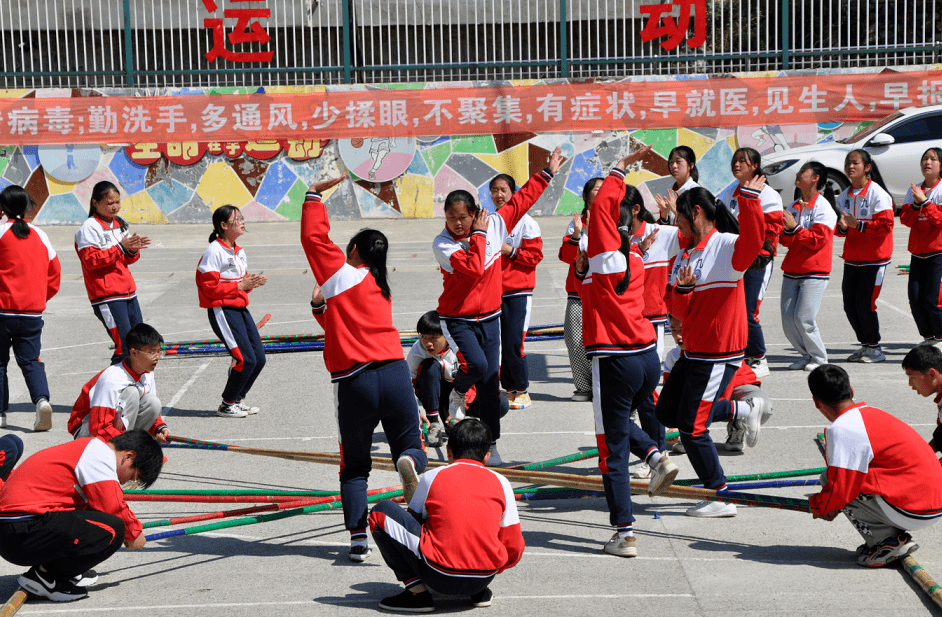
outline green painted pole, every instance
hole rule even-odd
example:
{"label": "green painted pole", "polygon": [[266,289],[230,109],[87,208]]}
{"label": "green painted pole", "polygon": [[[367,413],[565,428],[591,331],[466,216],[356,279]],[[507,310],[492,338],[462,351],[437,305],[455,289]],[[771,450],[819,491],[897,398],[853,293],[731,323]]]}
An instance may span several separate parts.
{"label": "green painted pole", "polygon": [[124,18],[125,65],[125,76],[126,86],[130,87],[134,87],[134,70],[133,66],[134,60],[134,53],[132,37],[132,28],[130,8],[130,0],[123,0]]}
{"label": "green painted pole", "polygon": [[[727,482],[733,482],[750,481],[780,478],[797,477],[815,475],[819,475],[824,472],[827,468],[815,468],[811,469],[754,474],[728,477]],[[684,480],[676,480],[672,485],[679,486],[689,486],[702,484],[702,481],[698,479],[688,479]]]}
{"label": "green painted pole", "polygon": [[340,493],[336,491],[314,490],[259,490],[244,489],[240,490],[127,490],[123,492],[127,495],[156,495],[179,496],[277,496],[302,497],[315,497],[334,496]]}
{"label": "green painted pole", "polygon": [[344,79],[344,83],[348,84],[352,83],[352,73],[351,42],[352,38],[351,34],[352,24],[351,19],[350,4],[351,0],[343,0],[342,5],[342,10],[343,28],[342,32],[343,60],[344,65],[343,69]]}

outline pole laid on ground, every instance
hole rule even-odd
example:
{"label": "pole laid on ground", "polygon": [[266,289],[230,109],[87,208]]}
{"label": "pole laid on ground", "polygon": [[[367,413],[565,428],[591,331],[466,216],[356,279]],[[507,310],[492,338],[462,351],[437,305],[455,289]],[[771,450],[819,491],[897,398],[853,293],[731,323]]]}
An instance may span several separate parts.
{"label": "pole laid on ground", "polygon": [[903,568],[920,586],[930,597],[937,606],[942,608],[942,588],[915,560],[911,555],[907,555],[900,561]]}
{"label": "pole laid on ground", "polygon": [[0,617],[11,617],[17,613],[27,598],[27,593],[23,588],[18,588],[4,605],[0,609]]}

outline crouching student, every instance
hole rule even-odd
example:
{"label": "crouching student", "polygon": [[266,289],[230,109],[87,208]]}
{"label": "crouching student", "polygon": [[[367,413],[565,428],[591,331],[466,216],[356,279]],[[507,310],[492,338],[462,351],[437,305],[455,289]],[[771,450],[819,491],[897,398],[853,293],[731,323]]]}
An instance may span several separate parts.
{"label": "crouching student", "polygon": [[924,397],[932,396],[938,411],[936,428],[928,445],[937,453],[942,452],[942,352],[933,344],[922,343],[909,351],[902,361],[902,368],[907,376],[910,387],[920,395]]}
{"label": "crouching student", "polygon": [[430,311],[421,316],[416,327],[419,338],[406,356],[416,397],[425,415],[425,420],[429,423],[426,442],[429,447],[441,447],[447,441],[444,421],[457,420],[448,417],[449,396],[453,388],[454,377],[458,367],[458,360],[443,334],[437,311]]}
{"label": "crouching student", "polygon": [[88,596],[84,587],[97,581],[97,574],[91,569],[114,554],[122,544],[129,549],[140,549],[146,544],[142,525],[124,501],[121,485],[134,480],[145,488],[153,484],[162,470],[161,446],[143,430],[133,430],[118,435],[107,443],[95,438],[83,438],[42,450],[26,459],[13,473],[0,491],[0,557],[16,565],[31,567],[28,571],[18,577],[18,584],[31,594],[59,602],[75,601]]}
{"label": "crouching student", "polygon": [[110,366],[93,377],[83,388],[73,407],[67,429],[76,438],[93,436],[108,440],[127,430],[141,429],[150,433],[161,443],[169,443],[170,431],[160,414],[162,407],[156,395],[156,388],[153,372],[162,354],[161,345],[164,339],[153,327],[143,323],[130,328],[126,336],[128,355],[121,363]]}
{"label": "crouching student", "polygon": [[391,501],[379,502],[370,513],[369,521],[374,540],[387,564],[406,588],[400,594],[383,599],[379,605],[381,609],[404,612],[430,612],[435,609],[430,589],[443,594],[468,596],[474,607],[490,606],[492,595],[489,585],[496,575],[516,565],[524,552],[524,542],[511,486],[503,476],[485,468],[491,443],[491,433],[486,424],[470,416],[456,424],[451,432],[447,449],[449,465],[425,472],[406,511]]}
{"label": "crouching student", "polygon": [[808,383],[816,408],[833,424],[825,430],[827,471],[822,475],[822,491],[810,497],[810,508],[814,517],[830,521],[843,512],[865,540],[856,550],[856,564],[866,567],[880,567],[904,557],[919,548],[908,532],[923,529],[942,518],[942,469],[932,450],[921,436],[907,424],[893,416],[864,402],[856,403],[847,373],[837,365],[824,364],[810,372]]}

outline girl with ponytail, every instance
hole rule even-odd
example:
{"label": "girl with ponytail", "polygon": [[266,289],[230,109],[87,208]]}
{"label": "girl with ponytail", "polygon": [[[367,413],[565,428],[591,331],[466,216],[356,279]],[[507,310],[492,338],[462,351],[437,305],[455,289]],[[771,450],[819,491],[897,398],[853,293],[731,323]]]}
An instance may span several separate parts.
{"label": "girl with ponytail", "polygon": [[86,289],[95,314],[105,327],[115,346],[111,361],[115,365],[129,355],[124,340],[131,327],[143,322],[141,311],[136,295],[136,284],[128,266],[140,259],[140,251],[150,245],[149,238],[129,233],[127,223],[119,214],[121,207],[121,197],[118,188],[109,181],[100,181],[93,187],[88,217],[75,234],[75,248],[80,260]]}
{"label": "girl with ponytail", "polygon": [[196,279],[200,307],[206,309],[212,329],[223,342],[233,359],[226,385],[222,393],[222,401],[216,411],[217,417],[240,418],[259,413],[260,408],[246,405],[243,401],[266,363],[264,348],[255,323],[247,307],[249,303],[248,293],[267,282],[267,277],[248,272],[245,250],[237,244],[237,239],[245,233],[244,219],[238,208],[225,204],[214,211],[212,220],[214,229],[209,238],[209,244],[198,264]]}
{"label": "girl with ponytail", "polygon": [[324,330],[324,361],[335,385],[336,414],[341,452],[340,486],[345,526],[350,533],[351,543],[349,558],[355,562],[364,562],[370,554],[367,537],[367,479],[371,470],[371,446],[374,429],[381,423],[403,484],[405,501],[409,502],[418,484],[418,476],[428,464],[423,450],[419,423],[420,415],[398,331],[393,325],[391,299],[387,268],[388,241],[384,234],[374,229],[363,229],[352,238],[344,251],[329,239],[330,222],[321,194],[341,182],[345,176],[314,182],[305,197],[301,219],[301,243],[316,281],[311,302],[314,317]]}
{"label": "girl with ponytail", "polygon": [[596,435],[599,451],[599,464],[614,533],[602,550],[624,558],[638,555],[633,530],[633,513],[628,463],[630,450],[652,468],[648,495],[655,495],[670,486],[679,470],[647,434],[630,419],[631,411],[650,399],[660,378],[660,360],[657,356],[654,327],[642,316],[645,269],[641,256],[631,249],[631,218],[637,190],[624,184],[625,168],[642,159],[652,148],[645,146],[622,159],[603,182],[592,206],[592,231],[585,254],[577,260],[577,276],[583,279],[581,291],[585,348],[592,362],[593,400]]}
{"label": "girl with ponytail", "polygon": [[557,147],[550,157],[547,167],[534,175],[492,215],[479,206],[468,191],[458,190],[450,192],[444,202],[445,228],[433,241],[432,248],[443,275],[443,290],[438,307],[443,332],[450,346],[463,361],[456,375],[449,403],[449,417],[458,421],[467,414],[480,418],[491,431],[493,440],[487,465],[501,467],[502,461],[497,448],[500,432],[501,402],[499,376],[501,348],[501,327],[503,280],[501,252],[511,233],[548,186],[563,160],[561,148]]}
{"label": "girl with ponytail", "polygon": [[11,346],[17,362],[21,369],[36,413],[33,431],[49,431],[52,424],[52,408],[49,402],[49,390],[43,364],[40,360],[41,336],[44,323],[42,315],[48,301],[58,292],[60,285],[60,262],[45,233],[29,224],[24,218],[34,202],[22,187],[12,184],[0,192],[0,207],[7,220],[0,224],[0,428],[6,428],[9,400],[7,368]]}

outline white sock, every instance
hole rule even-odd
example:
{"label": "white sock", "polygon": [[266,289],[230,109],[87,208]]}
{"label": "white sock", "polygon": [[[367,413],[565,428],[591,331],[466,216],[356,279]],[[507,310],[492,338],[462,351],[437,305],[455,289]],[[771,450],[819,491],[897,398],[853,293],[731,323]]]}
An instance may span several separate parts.
{"label": "white sock", "polygon": [[733,420],[747,418],[751,412],[752,408],[747,402],[737,401],[732,403],[733,410],[732,417]]}
{"label": "white sock", "polygon": [[649,466],[653,468],[657,466],[663,456],[661,452],[656,450],[650,454],[645,461]]}
{"label": "white sock", "polygon": [[626,530],[620,530],[618,533],[620,539],[622,539],[634,536],[633,529],[630,528]]}

